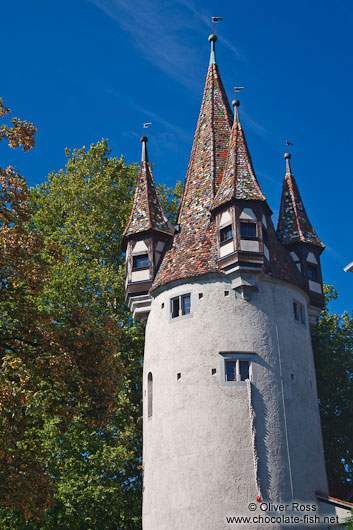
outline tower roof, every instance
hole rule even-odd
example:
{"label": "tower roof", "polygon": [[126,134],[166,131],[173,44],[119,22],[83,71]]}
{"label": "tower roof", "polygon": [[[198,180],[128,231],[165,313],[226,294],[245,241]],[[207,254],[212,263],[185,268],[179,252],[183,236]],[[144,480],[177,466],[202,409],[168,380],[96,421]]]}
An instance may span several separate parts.
{"label": "tower roof", "polygon": [[213,34],[208,37],[211,44],[211,53],[202,102],[186,177],[184,190],[179,213],[178,223],[182,224],[189,223],[192,218],[192,225],[203,225],[207,216],[207,210],[210,206],[223,175],[232,121],[232,114],[226,94],[222,83],[215,56],[215,44],[217,37]]}
{"label": "tower roof", "polygon": [[277,233],[280,239],[283,244],[300,243],[309,243],[322,249],[325,247],[318,237],[310,222],[302,201],[298,187],[291,169],[290,162],[291,154],[285,153],[284,157],[286,160],[286,173],[284,179]]}
{"label": "tower roof", "polygon": [[182,198],[177,222],[180,226],[180,232],[175,234],[172,246],[164,257],[162,264],[157,274],[154,286],[180,278],[191,277],[218,270],[216,260],[216,233],[214,225],[209,222],[209,210],[222,178],[224,170],[232,121],[232,114],[222,82],[216,61],[215,50],[216,35],[212,34],[208,37],[211,44],[210,59],[200,112],[198,120]]}
{"label": "tower roof", "polygon": [[253,168],[244,133],[240,122],[238,113],[239,101],[235,99],[232,103],[234,107],[234,121],[230,137],[226,163],[223,177],[211,208],[215,208],[233,199],[237,199],[258,200],[265,201],[265,198],[260,188]]}
{"label": "tower roof", "polygon": [[148,160],[147,145],[148,138],[144,136],[141,138],[142,146],[142,151],[141,164],[135,192],[134,202],[129,220],[123,235],[124,240],[129,236],[152,229],[160,232],[171,233],[169,222],[165,216],[161,205],[158,196],[153,176],[151,167]]}

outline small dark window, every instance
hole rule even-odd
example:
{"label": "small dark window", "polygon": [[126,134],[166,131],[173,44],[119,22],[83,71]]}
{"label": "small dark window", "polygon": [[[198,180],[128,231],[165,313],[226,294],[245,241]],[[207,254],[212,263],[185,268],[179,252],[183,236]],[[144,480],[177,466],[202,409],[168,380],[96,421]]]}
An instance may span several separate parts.
{"label": "small dark window", "polygon": [[211,372],[213,376],[214,375],[218,372],[217,371],[214,367]]}
{"label": "small dark window", "polygon": [[244,238],[256,238],[256,223],[247,223],[241,222],[240,225],[240,229],[241,237]]}
{"label": "small dark window", "polygon": [[237,376],[237,361],[235,360],[227,360],[225,364],[226,366],[226,381],[236,381],[237,379],[236,374]]}
{"label": "small dark window", "polygon": [[191,298],[189,294],[181,297],[182,303],[182,315],[189,314],[190,314],[191,304]]}
{"label": "small dark window", "polygon": [[315,281],[318,281],[318,270],[316,266],[312,265],[307,265],[307,273],[308,279]]}
{"label": "small dark window", "polygon": [[223,243],[232,240],[233,236],[232,230],[232,226],[230,225],[226,227],[225,227],[220,230],[220,242]]}
{"label": "small dark window", "polygon": [[180,298],[178,297],[171,299],[171,305],[172,305],[171,309],[172,313],[172,318],[178,317],[179,316],[180,302]]}
{"label": "small dark window", "polygon": [[298,303],[294,301],[293,304],[294,316],[295,320],[300,321],[299,310]]}
{"label": "small dark window", "polygon": [[149,266],[149,262],[148,255],[146,254],[143,255],[133,256],[133,269],[137,269],[148,268]]}
{"label": "small dark window", "polygon": [[177,380],[180,380],[181,378],[181,373],[177,373]]}
{"label": "small dark window", "polygon": [[240,380],[243,381],[249,379],[249,361],[247,360],[240,360],[239,363]]}

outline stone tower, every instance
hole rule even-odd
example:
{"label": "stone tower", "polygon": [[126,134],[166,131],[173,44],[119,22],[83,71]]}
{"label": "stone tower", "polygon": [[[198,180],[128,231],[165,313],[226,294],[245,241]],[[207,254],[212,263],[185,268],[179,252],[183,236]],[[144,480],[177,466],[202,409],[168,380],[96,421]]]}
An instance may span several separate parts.
{"label": "stone tower", "polygon": [[[286,155],[287,165],[277,234],[271,219],[272,214],[257,180],[238,113],[239,101],[233,101],[234,117],[223,87],[215,56],[216,35],[210,35],[211,55],[201,107],[176,226],[172,231],[165,218],[157,196],[144,139],[141,167],[132,214],[123,238],[127,259],[127,299],[135,318],[146,320],[143,396],[144,446],[143,462],[144,473],[143,530],[229,530],[228,516],[251,516],[248,506],[250,502],[283,503],[295,500],[315,505],[317,491],[327,495],[327,487],[309,322],[314,320],[323,301],[319,255],[324,248],[308,219]],[[236,528],[263,529],[264,525],[250,522]],[[283,528],[279,523],[265,528]]]}

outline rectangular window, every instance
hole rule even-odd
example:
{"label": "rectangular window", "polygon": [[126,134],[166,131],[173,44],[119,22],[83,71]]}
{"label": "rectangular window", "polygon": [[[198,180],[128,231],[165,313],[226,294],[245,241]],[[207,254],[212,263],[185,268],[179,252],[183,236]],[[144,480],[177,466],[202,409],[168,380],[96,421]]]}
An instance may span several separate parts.
{"label": "rectangular window", "polygon": [[175,318],[179,316],[180,302],[179,296],[171,300],[171,306],[172,318]]}
{"label": "rectangular window", "polygon": [[318,281],[318,270],[316,266],[312,265],[307,265],[307,273],[308,279],[315,281]]}
{"label": "rectangular window", "polygon": [[232,240],[233,236],[232,230],[232,226],[230,225],[225,227],[220,230],[220,242],[223,243]]}
{"label": "rectangular window", "polygon": [[188,294],[182,295],[171,299],[171,318],[175,318],[179,317],[183,315],[187,315],[191,313],[191,296],[189,292]]}
{"label": "rectangular window", "polygon": [[233,360],[227,360],[225,364],[226,371],[225,372],[226,377],[226,381],[236,381],[237,379],[236,374],[237,376],[236,364],[237,366],[237,361]]}
{"label": "rectangular window", "polygon": [[182,305],[182,315],[189,314],[190,314],[191,304],[191,298],[189,293],[188,295],[184,295],[181,297]]}
{"label": "rectangular window", "polygon": [[240,380],[243,381],[249,379],[249,361],[247,360],[239,360],[239,366]]}
{"label": "rectangular window", "polygon": [[304,305],[296,301],[293,301],[293,308],[294,316],[295,320],[304,324],[306,323],[305,309]]}
{"label": "rectangular window", "polygon": [[268,230],[263,226],[262,225],[263,241],[266,244],[268,244]]}
{"label": "rectangular window", "polygon": [[242,238],[256,238],[256,223],[247,223],[241,222],[240,225],[240,233]]}
{"label": "rectangular window", "polygon": [[138,269],[147,268],[149,267],[149,263],[148,254],[145,254],[141,255],[133,256],[133,269]]}
{"label": "rectangular window", "polygon": [[250,364],[249,360],[241,359],[229,359],[231,360],[225,359],[225,381],[245,381],[250,378],[249,369],[250,371]]}

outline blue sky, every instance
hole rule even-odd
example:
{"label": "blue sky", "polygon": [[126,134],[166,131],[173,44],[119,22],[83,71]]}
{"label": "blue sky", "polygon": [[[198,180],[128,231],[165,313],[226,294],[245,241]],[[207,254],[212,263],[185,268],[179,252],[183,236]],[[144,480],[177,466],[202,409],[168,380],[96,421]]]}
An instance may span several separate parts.
{"label": "blue sky", "polygon": [[353,309],[353,273],[343,273],[343,267],[353,259],[352,228],[352,122],[353,48],[352,43],[353,5],[351,0],[266,0],[229,1],[193,0],[63,0],[56,2],[45,0],[19,0],[2,4],[2,25],[1,94],[5,103],[22,119],[33,121],[38,128],[37,143],[33,151],[23,154],[0,146],[0,165],[15,164],[32,185],[43,182],[47,174],[65,165],[65,147],[75,148],[108,137],[114,155],[124,154],[127,163],[139,161],[142,123],[148,121],[149,154],[157,181],[172,185],[179,179],[184,180],[208,65],[210,22],[211,16],[225,17],[215,28],[219,38],[216,46],[217,60],[228,96],[232,99],[234,85],[246,86],[240,95],[240,114],[259,181],[277,220],[284,170],[285,140],[291,141],[292,167],[312,224],[327,247],[322,256],[324,279],[338,289],[340,297],[331,307],[335,312]]}

